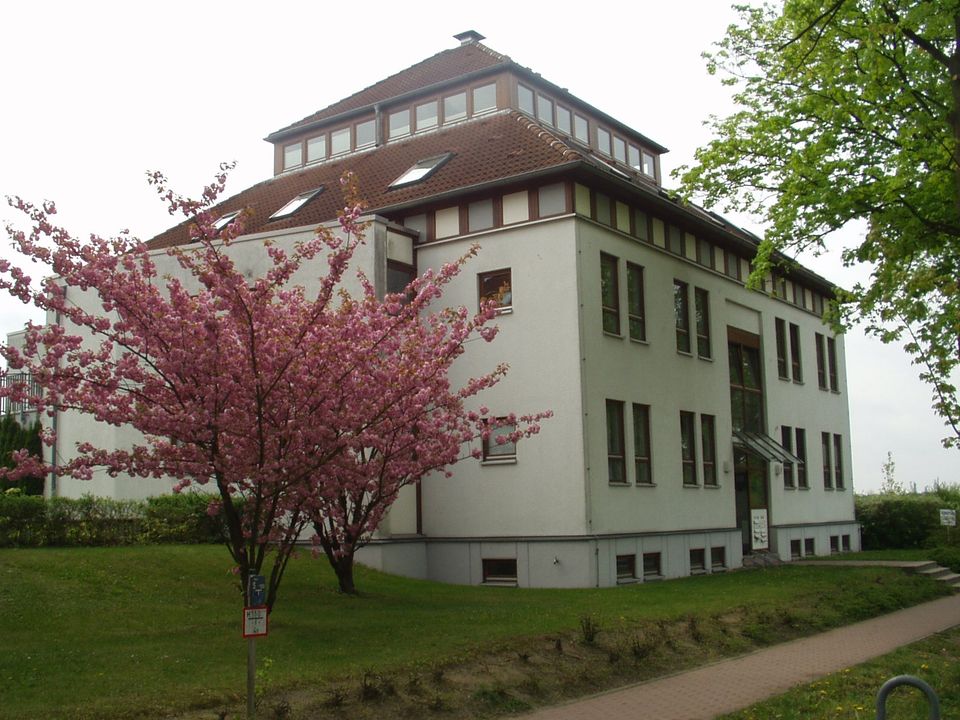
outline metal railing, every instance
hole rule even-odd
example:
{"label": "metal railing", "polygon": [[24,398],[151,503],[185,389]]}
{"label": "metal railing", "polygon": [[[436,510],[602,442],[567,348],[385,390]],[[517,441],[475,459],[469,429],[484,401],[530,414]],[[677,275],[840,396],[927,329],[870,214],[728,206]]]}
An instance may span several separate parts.
{"label": "metal railing", "polygon": [[886,702],[891,691],[898,687],[906,685],[918,688],[925,694],[929,707],[928,720],[941,720],[941,715],[939,699],[932,687],[924,681],[914,676],[906,675],[901,675],[890,679],[882,685],[877,695],[876,706],[876,720],[886,720],[887,716],[886,707]]}
{"label": "metal railing", "polygon": [[[0,386],[8,387],[18,384],[25,384],[30,395],[41,395],[41,385],[33,379],[29,373],[21,372],[6,372],[0,371]],[[8,415],[23,416],[35,413],[36,409],[33,403],[12,401],[9,397],[0,397],[0,416]]]}

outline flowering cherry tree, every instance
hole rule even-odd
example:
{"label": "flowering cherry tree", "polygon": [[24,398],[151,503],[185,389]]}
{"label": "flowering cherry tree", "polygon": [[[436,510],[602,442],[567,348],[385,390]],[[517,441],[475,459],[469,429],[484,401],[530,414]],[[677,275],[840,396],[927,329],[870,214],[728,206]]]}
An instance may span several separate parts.
{"label": "flowering cherry tree", "polygon": [[[271,608],[296,543],[311,526],[317,531],[315,542],[331,562],[344,592],[355,592],[352,557],[370,536],[402,489],[432,472],[447,472],[478,436],[487,437],[498,422],[513,426],[500,441],[516,441],[537,432],[545,413],[494,420],[483,407],[470,411],[476,395],[497,383],[507,370],[502,365],[455,388],[448,374],[470,339],[494,340],[492,304],[473,316],[464,308],[432,309],[468,257],[414,279],[404,293],[378,298],[372,284],[360,273],[361,292],[351,297],[340,285],[357,244],[363,242],[362,205],[349,175],[341,181],[345,202],[336,231],[321,227],[310,239],[284,248],[264,242],[269,270],[252,281],[231,260],[230,243],[243,232],[243,216],[219,231],[210,210],[224,188],[227,165],[196,202],[170,192],[162,174],[149,176],[171,211],[190,218],[191,245],[157,252],[129,235],[80,241],[53,223],[54,205],[35,206],[16,197],[9,202],[29,217],[30,231],[7,227],[15,248],[50,273],[37,284],[20,268],[0,259],[0,288],[61,318],[59,324],[27,326],[23,347],[0,346],[9,369],[27,372],[44,391],[38,395],[17,382],[0,389],[0,397],[35,403],[41,412],[76,410],[99,422],[136,428],[143,440],[127,448],[101,448],[81,442],[71,458],[55,466],[20,452],[13,475],[47,472],[89,479],[98,466],[115,476],[174,478],[177,492],[193,485],[212,486],[219,498],[209,512],[222,513],[228,533],[226,542],[246,594],[249,574],[268,574],[267,601]],[[316,268],[313,289],[292,283],[293,274]],[[48,426],[43,439],[51,445],[55,436]]]}

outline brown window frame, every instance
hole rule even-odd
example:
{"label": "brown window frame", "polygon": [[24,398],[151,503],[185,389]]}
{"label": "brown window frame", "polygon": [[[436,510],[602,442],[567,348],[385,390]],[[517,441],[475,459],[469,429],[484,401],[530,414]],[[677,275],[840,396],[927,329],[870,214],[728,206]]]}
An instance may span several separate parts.
{"label": "brown window frame", "polygon": [[842,435],[838,434],[833,434],[833,452],[834,474],[834,488],[837,490],[845,490],[845,485],[843,471]]}
{"label": "brown window frame", "polygon": [[674,278],[674,309],[676,329],[676,343],[677,351],[686,354],[692,354],[689,294],[689,284]]}
{"label": "brown window frame", "polygon": [[804,428],[795,428],[796,450],[794,454],[802,461],[797,466],[797,487],[801,489],[809,489],[809,483],[807,465],[806,432]]}
{"label": "brown window frame", "polygon": [[716,455],[716,417],[708,414],[701,414],[701,438],[703,483],[704,487],[718,487],[718,482]]}
{"label": "brown window frame", "polygon": [[606,399],[606,422],[608,473],[608,483],[614,485],[622,485],[627,483],[624,424],[624,401]]}
{"label": "brown window frame", "polygon": [[698,487],[697,470],[696,431],[696,420],[695,413],[681,410],[679,414],[680,418],[681,460],[681,467],[682,485],[686,487]]}
{"label": "brown window frame", "polygon": [[779,379],[790,380],[787,352],[786,322],[780,318],[775,318],[775,331],[778,375]]}
{"label": "brown window frame", "polygon": [[825,336],[820,333],[815,333],[815,348],[817,363],[817,367],[818,387],[822,390],[828,390],[827,378],[826,341]]}
{"label": "brown window frame", "polygon": [[710,327],[709,292],[702,288],[694,287],[694,308],[695,326],[697,337],[697,355],[703,359],[712,359],[712,349]]}
{"label": "brown window frame", "polygon": [[833,464],[831,459],[832,449],[832,442],[830,433],[821,432],[821,447],[823,471],[823,483],[825,491],[834,489],[833,478]]}
{"label": "brown window frame", "polygon": [[[601,251],[600,258],[602,325],[603,332],[617,336],[621,336],[619,284],[619,258]],[[612,287],[605,284],[608,280],[612,283]],[[610,263],[612,263],[612,272],[610,272]],[[609,274],[605,278],[605,270]],[[607,304],[608,299],[613,304]]]}
{"label": "brown window frame", "polygon": [[[783,448],[792,454],[793,452],[793,428],[784,424],[781,428],[781,444]],[[785,488],[793,489],[795,487],[794,468],[794,463],[786,461],[783,465],[783,482]]]}
{"label": "brown window frame", "polygon": [[795,383],[803,383],[802,362],[802,357],[800,341],[800,329],[798,325],[791,323],[789,325],[790,349],[790,355],[792,379]]}
{"label": "brown window frame", "polygon": [[627,283],[627,306],[628,328],[629,337],[633,340],[646,341],[644,268],[639,265],[626,261]]}
{"label": "brown window frame", "polygon": [[829,378],[830,390],[834,392],[840,392],[838,372],[838,365],[836,347],[836,342],[835,338],[827,337],[828,372]]}
{"label": "brown window frame", "polygon": [[650,441],[650,405],[633,403],[632,407],[633,425],[635,479],[636,485],[647,486],[655,484],[652,472],[652,449]]}

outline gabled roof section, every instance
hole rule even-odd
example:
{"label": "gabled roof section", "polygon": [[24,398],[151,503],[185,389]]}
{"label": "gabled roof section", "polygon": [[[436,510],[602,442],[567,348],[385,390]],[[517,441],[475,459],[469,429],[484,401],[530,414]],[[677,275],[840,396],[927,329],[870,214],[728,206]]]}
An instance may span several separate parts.
{"label": "gabled roof section", "polygon": [[[419,136],[271,178],[229,198],[211,211],[216,217],[247,208],[244,235],[319,224],[335,220],[343,202],[339,179],[346,170],[353,171],[369,212],[383,211],[453,194],[460,194],[485,186],[569,166],[582,160],[585,154],[561,140],[522,114],[512,111],[504,111]],[[418,162],[447,154],[451,156],[437,171],[419,182],[391,188],[390,184]],[[188,221],[157,236],[147,243],[151,250],[189,243]],[[270,216],[296,196],[321,186],[327,188],[292,215],[271,220]]]}
{"label": "gabled roof section", "polygon": [[270,134],[266,139],[271,142],[320,121],[359,109],[463,76],[511,64],[510,59],[490,49],[478,42],[468,42],[457,47],[443,51],[358,92],[292,124]]}

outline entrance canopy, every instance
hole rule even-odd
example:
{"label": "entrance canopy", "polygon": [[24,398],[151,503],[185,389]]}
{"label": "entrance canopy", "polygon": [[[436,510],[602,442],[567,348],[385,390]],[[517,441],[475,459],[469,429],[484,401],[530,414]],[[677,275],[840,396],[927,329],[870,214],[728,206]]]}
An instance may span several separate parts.
{"label": "entrance canopy", "polygon": [[733,444],[759,456],[769,462],[792,463],[802,463],[803,461],[767,435],[762,433],[738,430],[733,430]]}

